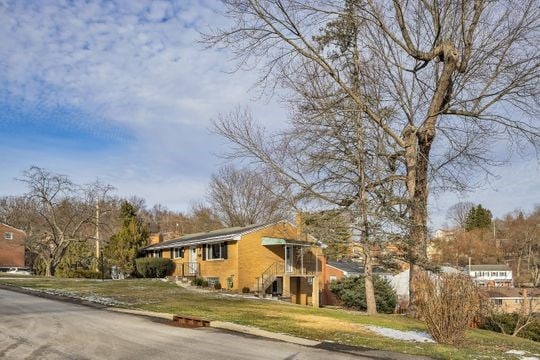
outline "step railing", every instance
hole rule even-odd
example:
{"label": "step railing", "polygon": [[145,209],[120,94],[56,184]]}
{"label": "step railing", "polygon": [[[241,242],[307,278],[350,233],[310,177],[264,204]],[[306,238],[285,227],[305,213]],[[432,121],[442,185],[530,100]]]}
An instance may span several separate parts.
{"label": "step railing", "polygon": [[284,262],[275,262],[266,269],[261,275],[258,279],[258,290],[260,297],[264,294],[266,290],[276,279],[278,275],[283,275],[284,271]]}

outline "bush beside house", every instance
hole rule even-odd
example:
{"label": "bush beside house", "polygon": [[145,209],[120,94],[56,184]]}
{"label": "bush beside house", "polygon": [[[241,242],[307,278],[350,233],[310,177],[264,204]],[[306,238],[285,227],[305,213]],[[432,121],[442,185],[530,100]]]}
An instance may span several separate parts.
{"label": "bush beside house", "polygon": [[140,258],[136,260],[136,270],[142,277],[147,278],[162,278],[169,275],[173,272],[174,268],[174,263],[171,259],[163,258]]}
{"label": "bush beside house", "polygon": [[[330,284],[330,291],[336,295],[343,303],[347,307],[363,311],[367,310],[366,295],[363,276],[356,277],[344,278]],[[376,299],[377,311],[383,313],[393,313],[395,310],[397,302],[397,297],[394,290],[388,281],[375,275],[374,279],[375,295]]]}

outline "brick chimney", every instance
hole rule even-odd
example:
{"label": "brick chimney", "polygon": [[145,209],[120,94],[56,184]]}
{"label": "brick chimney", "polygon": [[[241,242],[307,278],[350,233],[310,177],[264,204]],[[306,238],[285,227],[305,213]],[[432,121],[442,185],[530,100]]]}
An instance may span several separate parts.
{"label": "brick chimney", "polygon": [[163,242],[163,235],[160,233],[156,233],[158,234],[154,234],[150,235],[150,236],[148,241],[150,246],[151,245],[157,244]]}

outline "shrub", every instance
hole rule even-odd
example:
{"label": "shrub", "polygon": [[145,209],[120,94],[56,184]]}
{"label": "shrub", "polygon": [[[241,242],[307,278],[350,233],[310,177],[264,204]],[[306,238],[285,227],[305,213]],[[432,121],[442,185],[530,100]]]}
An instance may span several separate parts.
{"label": "shrub", "polygon": [[214,289],[217,290],[221,290],[222,288],[222,286],[220,282],[216,282],[214,285]]}
{"label": "shrub", "polygon": [[249,293],[250,293],[250,288],[248,287],[243,287],[242,289],[242,293],[246,294]]}
{"label": "shrub", "polygon": [[[367,309],[364,277],[355,277],[353,278],[345,278],[330,284],[330,290],[342,301],[345,306],[362,311]],[[374,276],[374,283],[377,311],[384,313],[393,313],[395,309],[397,301],[396,293],[388,281],[378,276]]]}
{"label": "shrub", "polygon": [[207,287],[209,286],[209,282],[208,281],[203,279],[201,282],[201,286],[206,288]]}
{"label": "shrub", "polygon": [[167,276],[171,274],[174,268],[174,263],[171,259],[161,258],[140,258],[136,260],[136,267],[137,271],[142,277],[147,278],[161,278]]}
{"label": "shrub", "polygon": [[462,342],[467,329],[479,312],[481,303],[481,299],[474,284],[469,276],[461,274],[451,274],[433,275],[423,272],[418,275],[415,280],[416,288],[416,298],[414,304],[417,308],[418,314],[426,323],[428,331],[435,340],[440,343],[451,344],[458,344]]}
{"label": "shrub", "polygon": [[196,278],[192,280],[191,284],[194,286],[202,286],[202,282],[205,281],[201,278]]}
{"label": "shrub", "polygon": [[63,270],[59,275],[59,277],[70,278],[76,278],[97,279],[101,279],[101,273],[97,271],[85,269],[70,269],[68,270]]}

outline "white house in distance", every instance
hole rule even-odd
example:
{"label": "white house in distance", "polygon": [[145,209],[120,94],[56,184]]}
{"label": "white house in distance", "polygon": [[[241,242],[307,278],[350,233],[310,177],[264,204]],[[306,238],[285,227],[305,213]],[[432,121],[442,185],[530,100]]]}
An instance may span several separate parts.
{"label": "white house in distance", "polygon": [[472,265],[466,266],[465,271],[473,280],[478,286],[485,287],[513,287],[513,277],[511,268],[506,265],[500,264],[496,264],[492,265]]}

